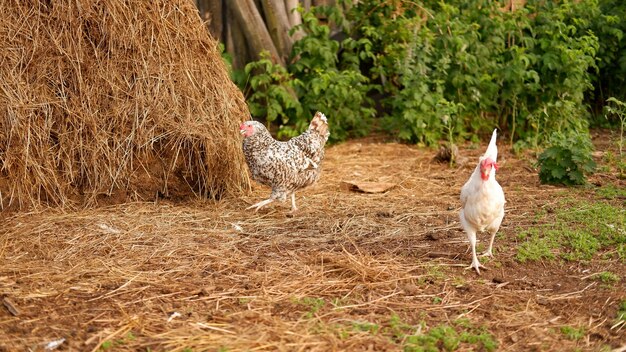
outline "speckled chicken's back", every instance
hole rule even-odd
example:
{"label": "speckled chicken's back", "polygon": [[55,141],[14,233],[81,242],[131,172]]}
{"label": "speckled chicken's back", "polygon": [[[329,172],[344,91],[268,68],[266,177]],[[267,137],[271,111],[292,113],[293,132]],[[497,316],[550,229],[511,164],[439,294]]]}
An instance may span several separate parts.
{"label": "speckled chicken's back", "polygon": [[318,112],[312,120],[308,129],[304,133],[285,142],[275,140],[263,125],[257,122],[248,122],[254,127],[254,133],[244,139],[243,146],[243,151],[253,179],[258,182],[272,187],[272,199],[285,200],[287,196],[298,190],[311,185],[319,179],[321,174],[321,166],[324,156],[324,147],[329,135],[328,130],[328,124],[325,115]]}

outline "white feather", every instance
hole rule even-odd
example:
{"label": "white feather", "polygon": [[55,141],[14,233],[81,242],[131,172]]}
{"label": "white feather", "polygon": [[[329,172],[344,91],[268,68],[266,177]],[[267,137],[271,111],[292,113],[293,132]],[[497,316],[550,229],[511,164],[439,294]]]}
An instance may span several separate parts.
{"label": "white feather", "polygon": [[46,351],[50,351],[55,349],[61,345],[65,340],[65,338],[61,338],[61,339],[51,341],[46,344],[44,348]]}
{"label": "white feather", "polygon": [[484,155],[483,154],[483,158],[487,158],[487,157],[491,158],[494,162],[497,161],[498,151],[496,143],[497,135],[497,129],[494,129],[490,142]]}

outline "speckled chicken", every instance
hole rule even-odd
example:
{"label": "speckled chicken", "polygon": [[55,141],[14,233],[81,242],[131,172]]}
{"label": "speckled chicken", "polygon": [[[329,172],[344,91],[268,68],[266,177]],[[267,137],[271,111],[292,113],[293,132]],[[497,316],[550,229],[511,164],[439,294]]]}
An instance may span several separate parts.
{"label": "speckled chicken", "polygon": [[272,187],[271,197],[247,208],[253,208],[257,211],[264,206],[276,200],[284,201],[291,195],[291,206],[292,212],[297,210],[295,199],[295,192],[313,184],[319,180],[321,172],[321,164],[324,158],[324,146],[329,136],[327,117],[322,112],[317,112],[311,122],[308,129],[304,133],[285,142],[275,140],[263,124],[256,121],[247,121],[240,126],[240,132],[244,136],[243,145],[244,155],[253,179],[259,183]]}
{"label": "speckled chicken", "polygon": [[479,158],[479,162],[469,179],[462,188],[460,196],[462,207],[460,214],[460,222],[468,237],[472,252],[472,262],[468,269],[474,268],[479,275],[481,268],[485,268],[478,260],[476,253],[476,232],[487,231],[491,235],[488,250],[482,255],[493,256],[492,251],[495,236],[500,226],[504,216],[505,195],[502,188],[496,180],[496,170],[498,170],[497,157],[498,152],[496,144],[497,133],[495,129],[488,147],[484,155]]}

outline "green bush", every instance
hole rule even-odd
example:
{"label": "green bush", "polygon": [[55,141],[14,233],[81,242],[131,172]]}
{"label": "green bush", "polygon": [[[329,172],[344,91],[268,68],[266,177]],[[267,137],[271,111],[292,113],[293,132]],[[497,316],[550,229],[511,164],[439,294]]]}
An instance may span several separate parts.
{"label": "green bush", "polygon": [[[593,31],[599,39],[599,48],[596,56],[598,69],[593,75],[594,92],[588,96],[596,117],[592,122],[603,125],[605,121],[601,113],[604,106],[606,97],[612,96],[622,100],[626,100],[626,63],[626,8],[626,2],[619,0],[597,0],[597,7],[592,12],[589,8],[582,16],[590,17],[587,22],[589,30]],[[620,121],[609,120],[609,123]]]}
{"label": "green bush", "polygon": [[[364,136],[370,132],[374,110],[370,106],[367,95],[368,87],[368,79],[360,74],[360,72],[352,70],[316,70],[306,81],[302,81],[297,90],[307,92],[302,96],[301,101],[305,111],[322,111],[327,113],[332,120],[330,125],[331,141],[344,140],[349,137]],[[295,128],[290,129],[295,135],[307,127],[312,114],[310,113],[297,121]]]}
{"label": "green bush", "polygon": [[608,104],[604,107],[607,114],[607,120],[615,117],[618,122],[619,120],[620,138],[618,143],[619,155],[622,160],[624,153],[623,154],[624,135],[624,130],[626,127],[626,103],[614,97],[610,97],[607,101]]}
{"label": "green bush", "polygon": [[[281,136],[291,136],[303,131],[315,110],[326,111],[331,119],[331,139],[335,141],[365,135],[378,126],[401,139],[432,146],[444,137],[452,143],[458,139],[470,139],[497,126],[506,131],[518,147],[536,147],[548,141],[555,132],[587,133],[595,94],[617,91],[614,96],[624,96],[623,81],[626,76],[626,44],[624,39],[626,6],[615,0],[570,0],[558,1],[529,0],[524,7],[512,12],[502,11],[498,2],[484,0],[414,1],[365,0],[357,2],[338,0],[340,6],[315,8],[303,13],[303,23],[299,27],[306,35],[294,44],[288,67],[278,67],[265,58],[246,67],[246,73],[252,76],[245,90],[254,117],[278,122]],[[332,40],[329,25],[320,23],[319,18],[343,31],[345,39]],[[570,183],[580,183],[577,171],[586,171],[582,168],[565,172]],[[557,169],[555,182],[561,178]]]}
{"label": "green bush", "polygon": [[[402,2],[402,6],[386,1],[362,1],[347,15],[349,20],[358,24],[349,34],[367,44],[369,52],[359,66],[366,68],[364,74],[382,86],[386,129],[404,139],[432,145],[453,130],[453,138],[474,136],[476,132],[490,130],[495,124],[509,131],[513,140],[521,139],[527,144],[536,145],[546,140],[552,131],[570,129],[578,131],[586,131],[588,115],[583,94],[592,88],[590,70],[594,69],[598,40],[592,33],[578,30],[576,26],[569,24],[570,19],[594,4],[589,1],[583,3],[567,2],[558,5],[530,1],[527,7],[511,13],[500,11],[498,2],[474,1],[429,2],[424,5]],[[454,125],[447,125],[444,121],[452,121]]]}
{"label": "green bush", "polygon": [[302,114],[302,108],[294,91],[292,75],[288,73],[286,69],[280,65],[273,64],[269,58],[269,53],[263,52],[259,61],[249,63],[245,68],[245,73],[249,75],[254,73],[250,79],[250,85],[252,93],[248,98],[248,104],[251,114],[256,117],[263,116],[268,124],[280,119],[280,124],[285,124],[289,122],[290,116],[295,115],[297,116]]}
{"label": "green bush", "polygon": [[247,94],[250,111],[253,117],[263,119],[269,124],[278,122],[279,128],[278,134],[279,138],[295,136],[307,128],[311,118],[316,111],[321,111],[327,114],[331,120],[330,127],[330,141],[344,140],[349,137],[363,136],[370,132],[371,121],[375,114],[371,100],[366,94],[371,90],[369,79],[362,75],[360,71],[351,68],[339,69],[337,55],[339,44],[329,37],[330,31],[328,26],[320,24],[316,16],[324,8],[303,14],[303,24],[293,29],[302,29],[307,35],[295,43],[292,52],[291,64],[286,68],[271,62],[265,53],[260,60],[246,64],[245,74],[250,76]]}
{"label": "green bush", "polygon": [[585,175],[591,173],[595,170],[596,165],[592,158],[591,153],[593,149],[588,133],[579,133],[571,132],[566,134],[555,132],[550,139],[549,147],[540,154],[538,161],[540,168],[539,176],[541,181],[545,183],[571,185],[580,185],[586,182]]}
{"label": "green bush", "polygon": [[[376,112],[371,107],[372,103],[366,94],[371,90],[369,79],[361,74],[360,70],[349,67],[338,69],[338,62],[337,53],[339,49],[339,43],[329,38],[330,31],[328,26],[320,24],[314,12],[305,12],[303,16],[303,24],[295,28],[302,28],[307,35],[294,44],[292,56],[293,64],[289,65],[289,69],[297,79],[296,88],[305,112],[305,116],[298,116],[295,120],[295,128],[290,129],[290,135],[295,135],[307,127],[311,115],[317,110],[326,112],[332,120],[330,124],[331,141],[343,140],[349,137],[362,136],[370,132],[371,120]],[[317,13],[326,15],[335,18],[340,15],[329,8],[320,8]]]}

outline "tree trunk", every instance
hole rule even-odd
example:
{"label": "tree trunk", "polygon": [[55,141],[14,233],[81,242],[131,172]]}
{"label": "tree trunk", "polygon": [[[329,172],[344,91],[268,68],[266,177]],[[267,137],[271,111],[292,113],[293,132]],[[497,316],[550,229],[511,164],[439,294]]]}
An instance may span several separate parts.
{"label": "tree trunk", "polygon": [[233,69],[243,69],[247,63],[257,58],[258,53],[254,55],[250,55],[250,51],[245,35],[242,30],[242,27],[234,16],[232,8],[228,8],[227,12],[229,20],[226,22],[225,41],[226,50],[232,59],[232,65]]}
{"label": "tree trunk", "polygon": [[213,37],[223,43],[224,21],[224,5],[222,0],[203,0],[201,1],[208,3],[206,8],[209,14],[209,31]]}
{"label": "tree trunk", "polygon": [[[302,24],[302,20],[301,13],[297,11],[299,0],[285,0],[285,5],[289,20],[290,28],[292,28],[298,25]],[[296,30],[292,36],[294,42],[295,41],[299,40],[304,37],[304,32],[301,30]]]}
{"label": "tree trunk", "polygon": [[314,7],[327,5],[327,0],[312,0],[312,6],[314,6]]}
{"label": "tree trunk", "polygon": [[211,14],[208,13],[208,7],[211,0],[196,0],[196,5],[198,9],[200,16],[203,20],[207,20],[207,16]]}
{"label": "tree trunk", "polygon": [[255,4],[254,0],[237,0],[237,1],[228,2],[245,35],[251,49],[256,58],[260,58],[259,54],[264,50],[269,51],[271,60],[284,66],[284,61],[273,42],[271,37]]}
{"label": "tree trunk", "polygon": [[291,53],[291,49],[293,45],[293,41],[288,33],[291,26],[289,20],[285,6],[284,0],[262,0],[263,9],[265,16],[265,18],[269,32],[283,60],[287,59]]}

